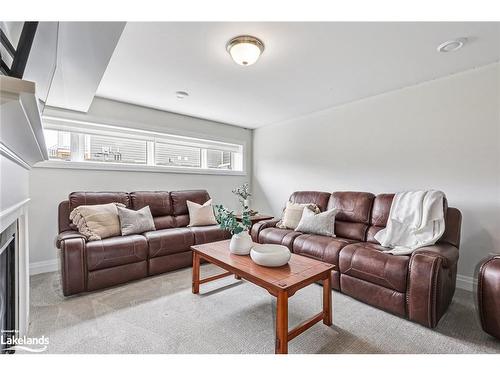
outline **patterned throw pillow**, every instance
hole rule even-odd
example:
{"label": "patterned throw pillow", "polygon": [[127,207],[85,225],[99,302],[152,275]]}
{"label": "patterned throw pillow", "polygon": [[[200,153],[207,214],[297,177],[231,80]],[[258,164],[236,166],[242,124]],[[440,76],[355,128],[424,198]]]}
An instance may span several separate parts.
{"label": "patterned throw pillow", "polygon": [[282,219],[278,222],[276,226],[283,229],[291,229],[295,230],[299,223],[301,219],[303,212],[306,207],[309,208],[315,212],[319,213],[320,211],[319,207],[316,204],[310,203],[301,204],[297,203],[287,202],[286,208],[285,208]]}
{"label": "patterned throw pillow", "polygon": [[339,210],[337,209],[332,209],[324,212],[318,213],[308,208],[305,208],[301,219],[298,225],[295,230],[300,232],[312,234],[316,234],[326,236],[335,237],[334,227],[335,225],[335,217]]}
{"label": "patterned throw pillow", "polygon": [[212,205],[212,200],[210,199],[202,205],[188,200],[186,202],[188,208],[190,221],[187,227],[213,225],[217,224]]}
{"label": "patterned throw pillow", "polygon": [[148,231],[152,231],[156,230],[151,212],[149,206],[146,206],[136,211],[122,207],[117,207],[119,219],[120,219],[121,231],[122,236],[134,234],[140,234]]}
{"label": "patterned throw pillow", "polygon": [[117,207],[126,207],[120,203],[108,203],[110,204],[90,205],[82,205],[75,208],[70,214],[70,219],[77,228],[79,232],[83,235],[90,241],[99,240],[110,237],[122,235],[118,216]]}

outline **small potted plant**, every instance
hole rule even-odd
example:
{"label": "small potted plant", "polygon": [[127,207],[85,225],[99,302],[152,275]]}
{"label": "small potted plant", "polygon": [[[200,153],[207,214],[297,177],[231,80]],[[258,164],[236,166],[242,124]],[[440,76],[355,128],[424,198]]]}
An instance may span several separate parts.
{"label": "small potted plant", "polygon": [[232,193],[236,195],[239,199],[243,206],[249,206],[249,198],[251,195],[249,188],[249,185],[250,184],[246,183],[231,191],[233,192]]}
{"label": "small potted plant", "polygon": [[249,185],[250,184],[246,183],[237,188],[232,190],[232,193],[236,195],[242,205],[242,206],[247,207],[249,212],[250,216],[253,216],[258,214],[258,212],[251,209],[248,207],[250,206],[249,199],[252,195],[250,192]]}
{"label": "small potted plant", "polygon": [[246,207],[242,202],[243,206],[242,219],[238,221],[234,212],[227,209],[222,205],[216,205],[215,207],[216,219],[222,229],[229,231],[232,235],[230,243],[230,252],[239,255],[248,255],[253,246],[253,242],[248,231],[251,227],[250,212],[247,205]]}

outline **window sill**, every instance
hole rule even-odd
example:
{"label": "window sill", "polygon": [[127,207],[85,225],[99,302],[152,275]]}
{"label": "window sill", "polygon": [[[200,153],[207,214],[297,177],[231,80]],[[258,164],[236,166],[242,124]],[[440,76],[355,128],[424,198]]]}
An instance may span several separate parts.
{"label": "window sill", "polygon": [[64,169],[89,170],[121,171],[132,172],[166,173],[172,173],[214,175],[246,176],[246,172],[242,171],[222,170],[211,169],[191,168],[160,166],[136,165],[128,164],[110,163],[88,162],[64,161],[50,160],[37,163],[34,167],[37,168]]}

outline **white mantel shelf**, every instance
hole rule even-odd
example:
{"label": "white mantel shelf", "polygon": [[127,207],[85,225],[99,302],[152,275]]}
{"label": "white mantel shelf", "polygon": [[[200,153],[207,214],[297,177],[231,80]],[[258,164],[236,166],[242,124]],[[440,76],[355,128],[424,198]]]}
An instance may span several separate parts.
{"label": "white mantel shelf", "polygon": [[0,154],[14,161],[23,167],[28,169],[37,162],[47,160],[48,156],[43,134],[43,130],[40,113],[39,101],[35,94],[35,83],[28,81],[6,76],[0,76]]}

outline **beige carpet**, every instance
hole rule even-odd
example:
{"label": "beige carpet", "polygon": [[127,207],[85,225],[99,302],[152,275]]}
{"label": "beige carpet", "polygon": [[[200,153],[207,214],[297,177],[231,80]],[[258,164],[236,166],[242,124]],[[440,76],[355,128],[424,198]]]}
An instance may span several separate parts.
{"label": "beige carpet", "polygon": [[[47,353],[274,353],[274,298],[262,289],[248,282],[227,278],[201,286],[201,295],[191,294],[191,269],[184,269],[86,295],[68,298],[62,296],[58,272],[31,277],[31,315],[30,336],[47,336],[50,341]],[[289,346],[289,353],[500,353],[500,342],[483,333],[476,318],[472,293],[457,290],[452,306],[434,331],[379,310],[338,293],[334,293],[334,324],[331,328],[319,323],[293,340]],[[289,317],[291,327],[321,310],[321,286],[311,285],[290,298]],[[220,271],[213,266],[205,264],[202,271],[204,275]]]}

